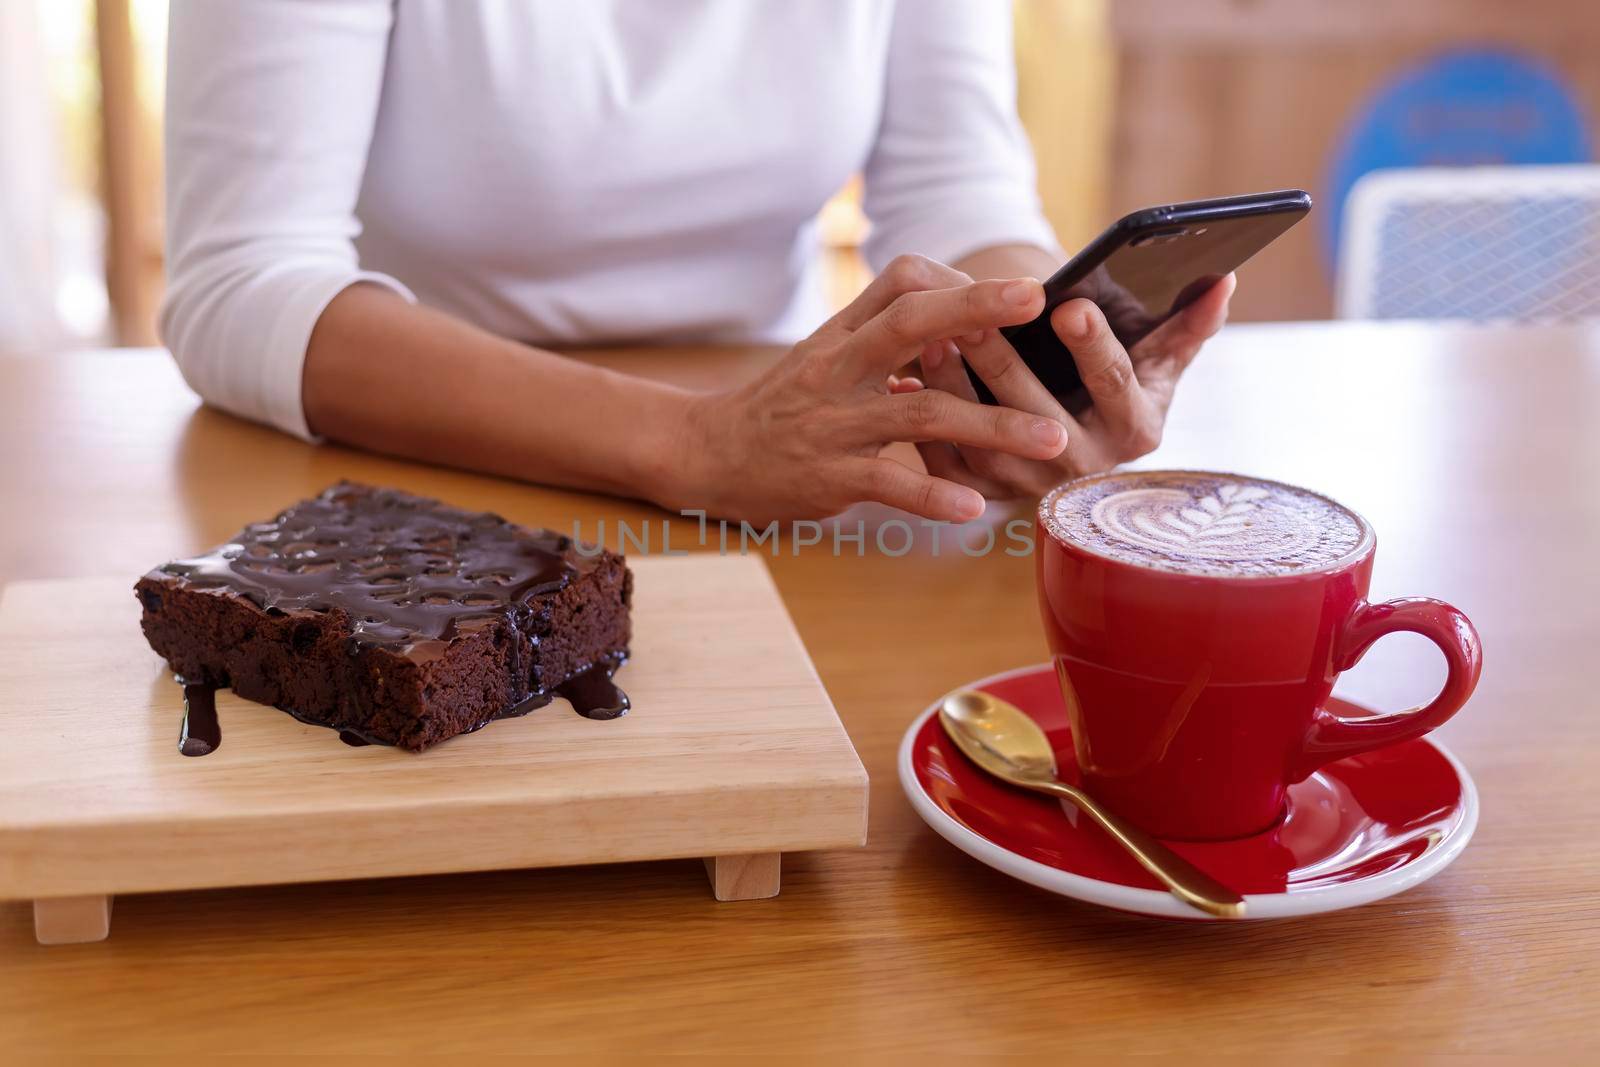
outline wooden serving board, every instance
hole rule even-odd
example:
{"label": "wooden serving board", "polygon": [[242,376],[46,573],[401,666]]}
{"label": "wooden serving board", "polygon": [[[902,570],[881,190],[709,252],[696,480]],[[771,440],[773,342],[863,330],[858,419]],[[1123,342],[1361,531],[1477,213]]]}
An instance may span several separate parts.
{"label": "wooden serving board", "polygon": [[115,893],[704,856],[719,900],[775,896],[781,852],[861,846],[866,834],[867,777],[762,562],[753,556],[630,559],[636,578],[632,658],[616,676],[632,700],[632,712],[609,722],[581,718],[563,700],[416,755],[386,747],[349,748],[330,730],[303,724],[281,711],[218,693],[222,746],[203,758],[178,753],[182,693],[140,632],[138,605],[128,578],[13,583],[0,597],[0,899],[32,899],[41,942],[104,938]]}

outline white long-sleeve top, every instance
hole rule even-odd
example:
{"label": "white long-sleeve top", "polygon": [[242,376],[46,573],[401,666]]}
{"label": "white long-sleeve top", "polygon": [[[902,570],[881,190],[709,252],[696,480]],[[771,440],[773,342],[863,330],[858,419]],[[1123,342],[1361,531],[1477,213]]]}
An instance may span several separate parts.
{"label": "white long-sleeve top", "polygon": [[539,344],[798,340],[825,318],[816,217],[820,206],[856,172],[863,172],[872,266],[909,250],[947,261],[998,243],[1056,246],[1035,195],[1032,159],[1015,114],[1010,5],[1002,0],[176,0],[171,4],[166,129],[168,290],[160,330],[191,386],[211,404],[307,437],[300,378],[311,328],[334,295],[358,280],[372,281],[505,336]]}

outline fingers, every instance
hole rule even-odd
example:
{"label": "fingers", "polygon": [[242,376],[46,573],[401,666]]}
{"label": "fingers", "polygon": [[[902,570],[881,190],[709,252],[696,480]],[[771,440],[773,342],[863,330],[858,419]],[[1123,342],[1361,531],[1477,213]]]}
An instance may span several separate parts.
{"label": "fingers", "polygon": [[[1003,407],[981,404],[954,396],[940,389],[925,389],[920,391],[883,398],[875,404],[885,415],[895,439],[914,441],[939,441],[987,449],[1033,459],[1048,460],[1060,455],[1067,445],[1067,434],[1060,422]],[[870,429],[877,437],[883,433],[881,424]]]}
{"label": "fingers", "polygon": [[1031,278],[980,282],[954,288],[903,293],[854,333],[847,344],[863,373],[879,378],[924,350],[926,342],[1027,322],[1038,316],[1044,305],[1043,285]]}
{"label": "fingers", "polygon": [[968,345],[963,350],[966,364],[982,379],[998,402],[1005,406],[1052,418],[1066,426],[1070,436],[1074,428],[1073,420],[1060,403],[1042,384],[1009,342],[997,331],[987,331],[977,343]]}
{"label": "fingers", "polygon": [[882,312],[898,297],[909,292],[951,288],[971,283],[970,276],[943,263],[917,255],[902,255],[894,259],[850,304],[835,315],[827,324],[854,332]]}
{"label": "fingers", "polygon": [[1013,488],[980,474],[973,470],[956,446],[942,442],[918,442],[915,446],[929,474],[975,489],[988,499],[1007,499],[1017,495]]}
{"label": "fingers", "polygon": [[1195,358],[1204,342],[1219,331],[1227,319],[1229,302],[1236,287],[1236,276],[1231,272],[1170,320],[1144,338],[1135,346],[1133,354],[1136,359],[1161,358],[1174,362],[1178,374]]}
{"label": "fingers", "polygon": [[961,399],[974,402],[978,399],[969,379],[959,350],[953,342],[947,340],[928,345],[920,361],[928,387],[941,390]]}
{"label": "fingers", "polygon": [[[936,474],[978,488],[990,499],[1006,499],[1048,488],[1062,480],[1065,475],[1059,463],[1087,439],[1083,428],[1050,397],[1049,404],[1058,414],[1041,413],[1062,424],[1067,432],[1068,450],[1051,463],[1042,464],[989,450],[967,448],[953,451],[972,478],[961,476],[958,468],[931,470]],[[927,387],[942,390],[963,399],[975,402],[977,398],[961,355],[954,345],[948,344],[931,361],[925,353],[923,363]],[[990,330],[978,343],[996,342],[1016,357],[1009,343]],[[1016,405],[1002,401],[1008,408]]]}
{"label": "fingers", "polygon": [[[988,499],[1006,499],[1016,495],[1015,489],[978,473],[972,469],[957,447],[947,442],[915,442],[916,447],[928,473],[934,477],[973,489]],[[956,367],[960,367],[959,355],[951,341],[932,342],[926,348],[923,360],[936,364],[948,353]],[[890,376],[888,384],[890,395],[906,395],[923,390],[925,386],[919,378]],[[929,357],[934,351],[938,353],[934,358]],[[962,382],[967,384],[963,373]]]}
{"label": "fingers", "polygon": [[1066,302],[1056,309],[1051,320],[1058,337],[1070,349],[1081,378],[1099,416],[1124,448],[1143,454],[1155,446],[1144,439],[1159,431],[1160,416],[1142,389],[1129,355],[1113,334],[1099,308],[1090,301],[1081,298]]}
{"label": "fingers", "polygon": [[876,501],[936,521],[967,522],[983,514],[986,505],[982,494],[976,490],[945,479],[916,471],[889,458],[854,460],[845,479],[847,487],[857,499]]}
{"label": "fingers", "polygon": [[1178,315],[1176,320],[1180,327],[1205,339],[1219,331],[1226,321],[1230,302],[1237,286],[1237,275],[1231,272],[1222,278]]}

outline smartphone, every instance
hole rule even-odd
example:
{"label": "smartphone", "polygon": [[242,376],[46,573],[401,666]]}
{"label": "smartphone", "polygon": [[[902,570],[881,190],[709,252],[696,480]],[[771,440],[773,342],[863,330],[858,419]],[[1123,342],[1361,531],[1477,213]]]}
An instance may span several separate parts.
{"label": "smartphone", "polygon": [[[1055,308],[1067,300],[1085,296],[1100,306],[1117,338],[1128,349],[1304,217],[1313,204],[1304,190],[1284,190],[1146,208],[1121,218],[1044,282],[1045,308],[1034,321],[1001,330],[1039,380],[1071,412],[1081,411],[1091,404],[1070,351],[1059,341],[1048,319]],[[969,371],[975,390],[984,403],[996,402],[986,385]]]}

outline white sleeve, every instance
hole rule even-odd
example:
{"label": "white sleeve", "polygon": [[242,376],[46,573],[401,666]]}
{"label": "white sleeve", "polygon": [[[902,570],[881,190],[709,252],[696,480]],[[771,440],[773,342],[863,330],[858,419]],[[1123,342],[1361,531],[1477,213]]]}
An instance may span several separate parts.
{"label": "white sleeve", "polygon": [[392,0],[174,0],[170,8],[166,132],[167,288],[160,315],[160,332],[191,387],[213,405],[310,439],[301,401],[301,372],[312,327],[333,297],[355,281],[374,281],[414,300],[408,289],[391,277],[359,270],[353,239],[360,230],[354,212],[377,112],[392,16]]}
{"label": "white sleeve", "polygon": [[1016,112],[1011,4],[990,0],[899,0],[894,13],[888,52],[884,107],[879,130],[864,171],[864,210],[872,225],[864,250],[871,266],[879,271],[898,253],[915,252],[949,263],[988,246],[1024,243],[1059,252],[1057,241],[1039,206],[1032,153]]}

